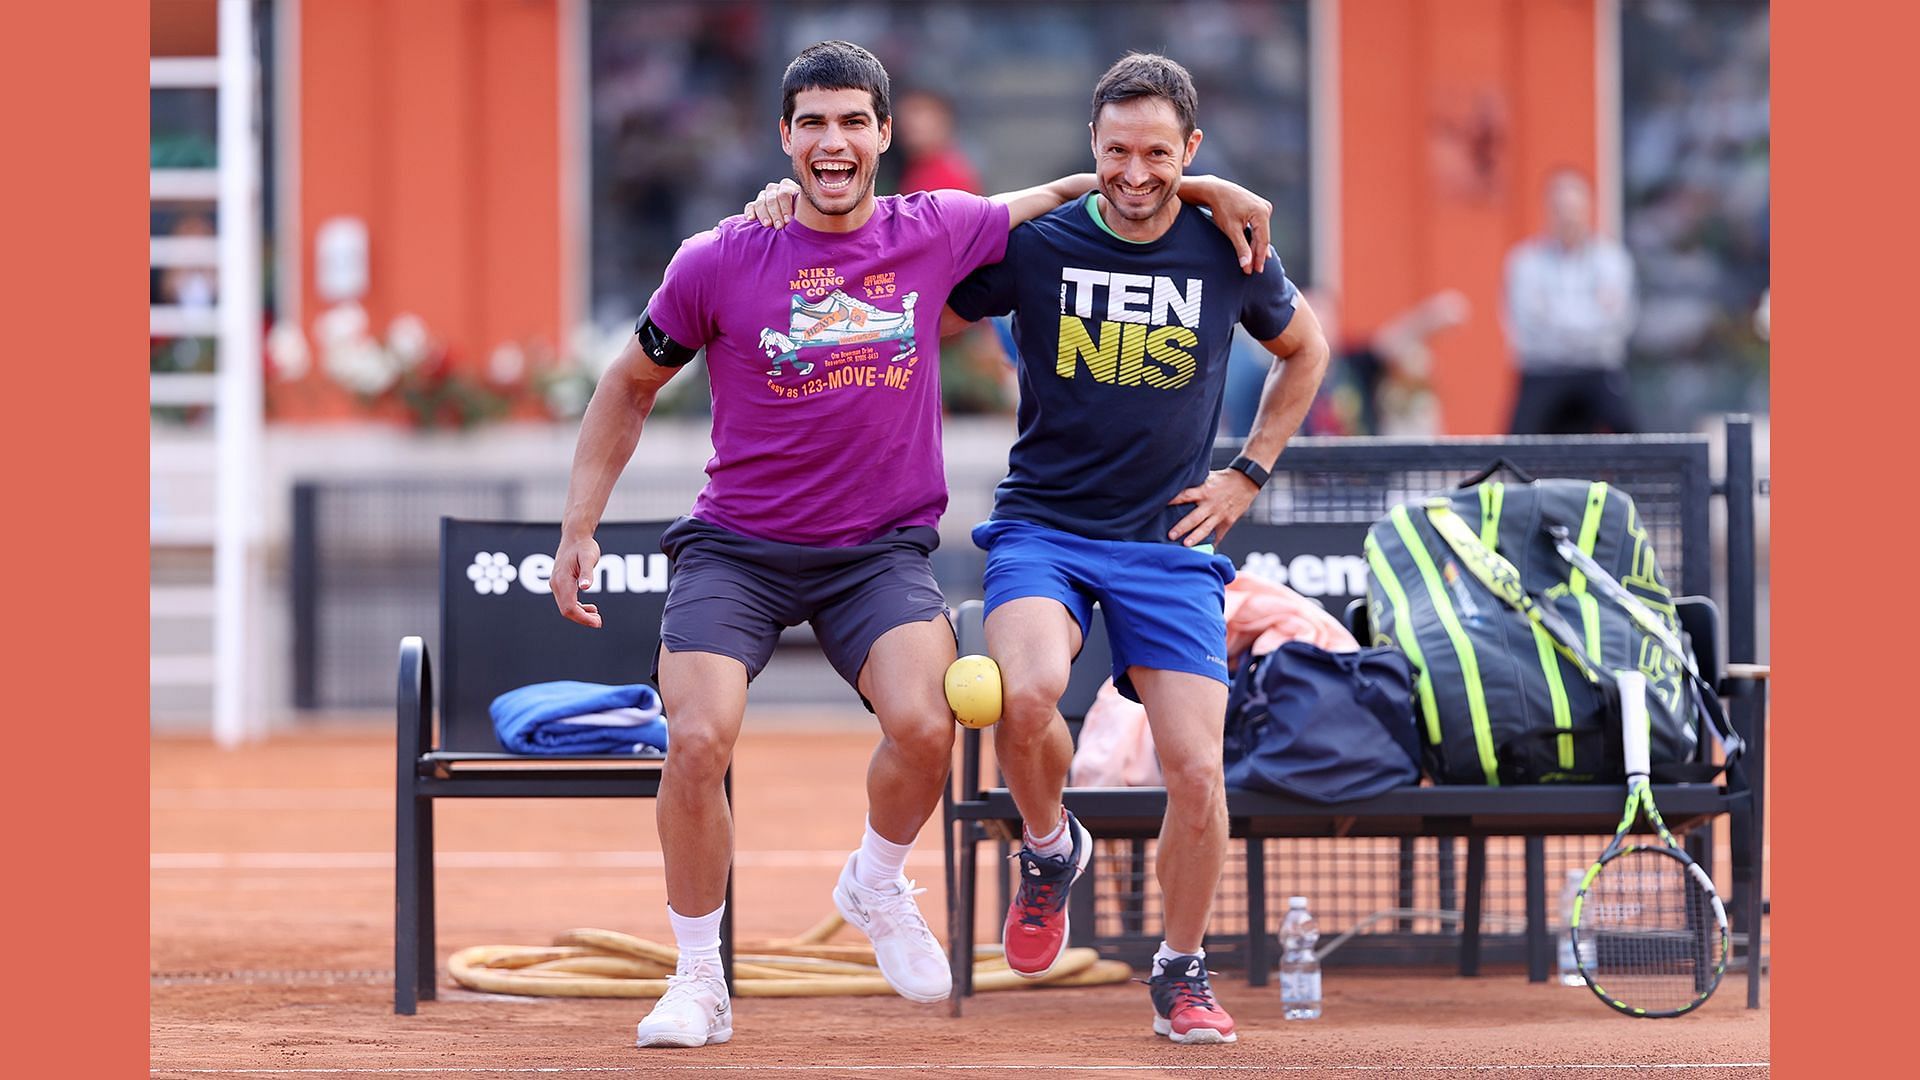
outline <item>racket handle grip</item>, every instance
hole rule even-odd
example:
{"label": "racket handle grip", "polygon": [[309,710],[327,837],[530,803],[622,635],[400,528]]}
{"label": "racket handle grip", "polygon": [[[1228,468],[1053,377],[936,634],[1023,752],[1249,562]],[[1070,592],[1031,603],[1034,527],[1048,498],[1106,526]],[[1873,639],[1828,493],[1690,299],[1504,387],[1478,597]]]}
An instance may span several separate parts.
{"label": "racket handle grip", "polygon": [[1622,671],[1616,673],[1621,709],[1624,765],[1627,775],[1645,777],[1650,773],[1650,739],[1649,718],[1646,700],[1646,678],[1640,671]]}

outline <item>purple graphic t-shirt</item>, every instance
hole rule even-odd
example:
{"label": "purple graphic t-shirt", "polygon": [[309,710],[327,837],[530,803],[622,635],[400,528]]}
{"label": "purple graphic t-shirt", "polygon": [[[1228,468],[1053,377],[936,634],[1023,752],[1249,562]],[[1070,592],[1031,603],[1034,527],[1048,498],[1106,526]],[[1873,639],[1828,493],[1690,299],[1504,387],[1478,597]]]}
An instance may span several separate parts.
{"label": "purple graphic t-shirt", "polygon": [[746,536],[828,548],[865,543],[902,526],[936,525],[948,502],[942,456],[938,327],[950,290],[974,268],[999,260],[1006,250],[1010,214],[1005,206],[963,192],[942,191],[880,198],[872,218],[852,233],[826,234],[793,222],[776,231],[737,216],[683,242],[647,308],[654,323],[684,347],[706,347],[713,404],[713,456],[692,516]]}

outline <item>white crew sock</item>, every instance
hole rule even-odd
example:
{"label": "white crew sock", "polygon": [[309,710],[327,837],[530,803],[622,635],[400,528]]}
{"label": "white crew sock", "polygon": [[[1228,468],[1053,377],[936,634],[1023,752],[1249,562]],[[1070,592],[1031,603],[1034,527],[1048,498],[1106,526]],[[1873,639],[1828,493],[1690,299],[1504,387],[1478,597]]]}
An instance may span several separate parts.
{"label": "white crew sock", "polygon": [[861,886],[872,889],[884,888],[902,878],[906,860],[912,848],[912,843],[900,844],[889,840],[877,833],[869,820],[865,826],[863,838],[855,863],[855,879]]}
{"label": "white crew sock", "polygon": [[682,915],[669,906],[669,920],[679,952],[677,971],[684,974],[703,962],[709,963],[716,971],[720,965],[720,927],[725,908],[724,903],[708,914],[692,917]]}
{"label": "white crew sock", "polygon": [[1025,844],[1034,853],[1045,857],[1062,858],[1066,857],[1072,852],[1072,837],[1068,830],[1066,813],[1063,809],[1059,820],[1054,829],[1044,837],[1036,837],[1023,825]]}
{"label": "white crew sock", "polygon": [[1206,954],[1203,946],[1193,954],[1186,954],[1172,948],[1166,941],[1162,940],[1153,958],[1151,970],[1154,975],[1160,974],[1166,964],[1175,958],[1190,955],[1195,955],[1204,962]]}

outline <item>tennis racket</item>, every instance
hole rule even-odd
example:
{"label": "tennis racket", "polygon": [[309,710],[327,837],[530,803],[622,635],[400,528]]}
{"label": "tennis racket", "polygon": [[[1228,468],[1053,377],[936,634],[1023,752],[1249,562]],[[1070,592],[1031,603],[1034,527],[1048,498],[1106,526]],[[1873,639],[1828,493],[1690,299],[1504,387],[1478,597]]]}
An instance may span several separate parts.
{"label": "tennis racket", "polygon": [[[1573,904],[1570,928],[1577,967],[1590,989],[1606,1004],[1628,1015],[1655,1018],[1682,1016],[1705,1002],[1719,985],[1730,955],[1731,939],[1723,905],[1705,871],[1674,841],[1655,806],[1649,783],[1649,735],[1645,676],[1638,672],[1618,673],[1628,791],[1623,817],[1607,849],[1587,872]],[[1635,842],[1629,834],[1642,812],[1656,833],[1657,842]]]}

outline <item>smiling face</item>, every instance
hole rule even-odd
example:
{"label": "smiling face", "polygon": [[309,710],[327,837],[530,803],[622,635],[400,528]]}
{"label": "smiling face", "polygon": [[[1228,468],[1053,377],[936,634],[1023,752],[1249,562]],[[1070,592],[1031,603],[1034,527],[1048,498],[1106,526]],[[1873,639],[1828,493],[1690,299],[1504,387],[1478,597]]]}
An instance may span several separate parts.
{"label": "smiling face", "polygon": [[1203,136],[1198,129],[1186,136],[1175,107],[1162,97],[1142,96],[1104,105],[1091,126],[1098,187],[1111,213],[1107,223],[1119,233],[1132,239],[1151,239],[1170,226],[1180,208],[1174,200],[1183,171],[1190,164]]}
{"label": "smiling face", "polygon": [[870,91],[859,89],[805,89],[795,95],[792,119],[781,121],[782,147],[789,155],[803,195],[795,215],[804,226],[824,231],[843,231],[858,227],[871,215],[877,158],[890,146],[892,122],[877,120]]}

